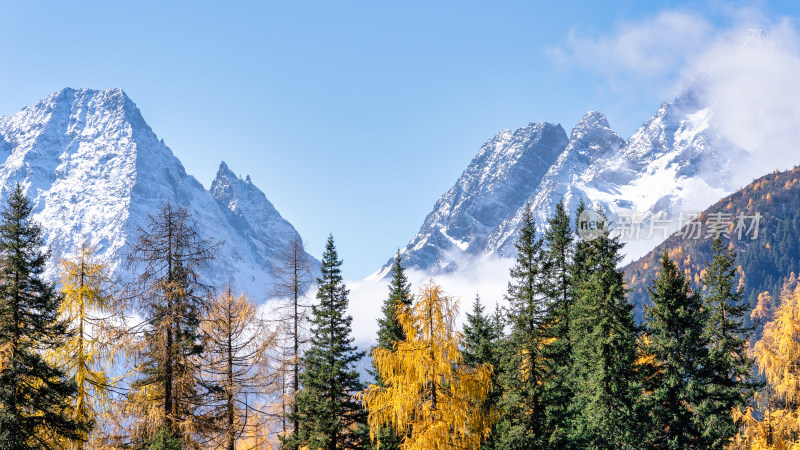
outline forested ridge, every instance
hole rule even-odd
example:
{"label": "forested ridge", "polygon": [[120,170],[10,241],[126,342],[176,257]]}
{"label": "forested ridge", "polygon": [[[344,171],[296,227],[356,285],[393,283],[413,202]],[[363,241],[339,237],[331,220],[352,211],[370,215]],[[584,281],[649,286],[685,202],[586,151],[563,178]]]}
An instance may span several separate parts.
{"label": "forested ridge", "polygon": [[[141,449],[223,448],[228,449],[613,449],[800,448],[800,399],[797,334],[800,327],[800,285],[781,256],[759,276],[781,286],[750,305],[747,267],[758,260],[743,256],[761,241],[735,243],[720,235],[694,243],[699,250],[686,262],[664,248],[652,264],[656,272],[637,271],[639,279],[628,283],[620,267],[625,245],[606,228],[586,240],[577,234],[577,219],[589,206],[568,212],[562,201],[540,234],[530,209],[523,216],[503,307],[488,312],[480,296],[474,297],[462,330],[456,325],[461,301],[450,296],[433,279],[416,289],[409,283],[400,254],[394,260],[374,348],[365,351],[355,346],[348,312],[349,295],[332,235],[326,243],[320,273],[313,274],[299,241],[286,248],[277,296],[283,300],[276,316],[261,316],[252,301],[231,286],[219,292],[203,284],[199,272],[214,265],[214,254],[222,243],[199,238],[193,218],[181,206],[165,203],[139,232],[125,263],[139,277],[126,285],[110,279],[88,245],[62,262],[59,283],[45,282],[41,271],[49,255],[42,251],[42,230],[31,218],[31,206],[19,185],[3,209],[0,227],[0,449],[66,448]],[[770,251],[793,229],[756,203],[791,212],[799,173],[797,169],[756,180],[745,192],[729,197],[725,209],[769,216]],[[356,366],[363,357],[371,358],[370,380],[362,377]],[[316,299],[307,304],[304,296],[316,278]],[[638,321],[629,295],[637,295],[642,315]],[[764,330],[756,335],[753,320]]]}
{"label": "forested ridge", "polygon": [[[738,276],[741,280],[744,297],[753,309],[757,306],[759,295],[769,295],[776,301],[782,288],[784,277],[800,273],[800,192],[800,166],[791,170],[772,173],[759,178],[743,188],[724,198],[699,214],[697,221],[704,233],[708,228],[709,220],[719,213],[736,222],[735,217],[761,215],[758,238],[752,240],[752,232],[741,238],[731,227],[726,230],[731,234],[727,242],[737,253]],[[694,288],[702,289],[700,279],[711,254],[710,239],[694,239],[692,233],[676,233],[646,255],[624,268],[630,291],[630,298],[640,314],[642,306],[647,300],[646,287],[658,270],[658,259],[665,250],[690,279]]]}

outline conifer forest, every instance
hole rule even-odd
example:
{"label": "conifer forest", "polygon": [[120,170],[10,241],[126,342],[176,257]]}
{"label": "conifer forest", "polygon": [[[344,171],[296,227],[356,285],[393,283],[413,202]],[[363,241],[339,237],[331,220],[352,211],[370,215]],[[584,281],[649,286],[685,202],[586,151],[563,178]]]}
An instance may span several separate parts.
{"label": "conifer forest", "polygon": [[[628,284],[620,267],[625,246],[606,229],[590,240],[577,235],[577,219],[588,206],[570,212],[561,202],[541,233],[529,210],[516,239],[516,259],[508,275],[504,306],[488,310],[482,298],[454,299],[433,279],[421,286],[411,286],[398,252],[389,276],[373,348],[355,346],[346,285],[333,236],[327,239],[319,272],[306,258],[300,241],[285,249],[276,296],[282,300],[274,315],[261,315],[256,304],[232,286],[218,291],[202,282],[201,272],[214,266],[214,253],[223,243],[199,238],[194,218],[180,205],[166,203],[151,217],[122,262],[138,276],[127,283],[112,279],[89,245],[60,263],[60,280],[50,283],[42,274],[50,254],[43,249],[42,228],[32,219],[32,206],[19,185],[2,208],[0,228],[0,450],[25,449],[404,449],[800,449],[800,282],[788,273],[781,290],[752,310],[740,287],[736,250],[720,236],[714,237],[699,279],[693,281],[664,250],[654,276],[646,282],[641,318],[635,317]],[[466,308],[466,322],[459,326],[459,308]],[[362,359],[370,370],[359,370]]]}

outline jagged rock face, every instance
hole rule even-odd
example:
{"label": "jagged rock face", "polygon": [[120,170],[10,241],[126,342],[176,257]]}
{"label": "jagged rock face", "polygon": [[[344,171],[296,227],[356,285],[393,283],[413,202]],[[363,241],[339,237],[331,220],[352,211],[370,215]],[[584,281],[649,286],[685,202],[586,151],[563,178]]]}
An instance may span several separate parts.
{"label": "jagged rock face", "polygon": [[536,123],[515,131],[505,130],[486,142],[453,187],[437,201],[432,212],[427,216],[419,232],[402,253],[411,267],[422,267],[437,270],[448,270],[456,267],[450,264],[458,253],[480,253],[485,246],[489,233],[511,214],[520,208],[552,164],[564,150],[568,141],[566,134],[561,126],[547,123]]}
{"label": "jagged rock face", "polygon": [[135,104],[119,88],[103,91],[65,89],[12,116],[0,117],[0,199],[4,201],[17,182],[23,186],[34,207],[34,218],[44,227],[46,243],[53,252],[45,274],[52,279],[56,279],[58,259],[68,256],[85,242],[95,247],[101,260],[106,262],[114,275],[129,280],[133,273],[125,267],[124,256],[129,245],[148,224],[148,217],[156,213],[165,202],[188,209],[196,223],[201,238],[226,242],[218,251],[216,259],[203,274],[207,281],[220,288],[229,283],[259,299],[265,298],[274,280],[274,266],[280,250],[299,235],[254,185],[235,176],[223,162],[210,191],[185,171],[181,163],[147,125]]}
{"label": "jagged rock face", "polygon": [[[606,117],[599,112],[591,111],[585,115],[573,129],[566,149],[550,168],[534,191],[526,200],[526,204],[533,208],[539,229],[542,230],[556,203],[563,198],[570,212],[575,209],[580,199],[586,197],[579,187],[584,181],[592,166],[596,161],[610,159],[624,144],[624,140],[610,128]],[[516,253],[513,246],[522,218],[524,206],[507,217],[490,234],[484,254],[497,254],[503,256],[512,256]]]}
{"label": "jagged rock face", "polygon": [[[611,129],[605,116],[595,111],[588,112],[573,129],[570,137],[548,139],[547,152],[530,152],[541,158],[530,157],[526,162],[514,157],[524,145],[511,145],[508,136],[525,135],[534,125],[512,132],[504,131],[484,146],[454,187],[439,200],[418,233],[401,252],[407,266],[432,273],[450,270],[493,256],[514,257],[514,244],[526,204],[532,208],[539,230],[543,231],[558,201],[564,199],[569,211],[573,212],[581,199],[595,208],[601,207],[613,223],[620,224],[620,214],[627,220],[633,212],[640,221],[641,236],[628,242],[626,262],[653,248],[677,228],[677,216],[700,211],[737,188],[730,178],[734,165],[745,152],[723,140],[713,128],[713,109],[698,104],[691,92],[686,92],[672,104],[665,104],[626,141]],[[646,239],[651,221],[659,212],[671,223],[669,231]],[[476,220],[475,209],[461,205],[500,205],[492,210],[491,220]],[[381,277],[387,273],[388,263],[376,274]],[[561,130],[560,126],[547,124],[539,127]],[[509,180],[509,174],[527,173]]]}

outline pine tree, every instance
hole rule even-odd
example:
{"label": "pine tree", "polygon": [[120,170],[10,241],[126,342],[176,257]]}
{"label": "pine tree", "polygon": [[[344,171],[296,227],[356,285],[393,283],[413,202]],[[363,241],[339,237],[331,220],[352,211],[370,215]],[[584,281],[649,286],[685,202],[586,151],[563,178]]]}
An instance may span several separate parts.
{"label": "pine tree", "polygon": [[377,430],[389,424],[405,436],[400,448],[406,450],[445,449],[453,448],[478,450],[482,439],[488,436],[494,417],[493,411],[482,408],[490,391],[492,368],[487,364],[467,365],[459,348],[464,337],[454,329],[458,308],[454,300],[443,295],[440,288],[432,281],[423,288],[413,308],[403,305],[398,318],[407,339],[397,342],[393,350],[378,347],[373,350],[373,358],[385,386],[381,387],[373,385],[363,393],[364,403],[369,412],[369,423],[372,430]]}
{"label": "pine tree", "polygon": [[201,384],[200,357],[202,350],[199,333],[200,320],[213,290],[200,282],[198,271],[209,264],[219,243],[199,238],[195,225],[186,209],[173,207],[168,201],[155,216],[150,216],[148,229],[139,229],[139,236],[128,256],[128,264],[131,269],[142,269],[134,288],[139,310],[145,321],[141,338],[135,345],[133,357],[137,364],[135,379],[128,394],[129,408],[132,413],[133,441],[147,440],[162,428],[188,446],[209,429],[211,423],[199,414],[199,406],[205,402],[202,397],[209,390]]}
{"label": "pine tree", "polygon": [[91,423],[73,414],[73,401],[77,393],[75,379],[68,378],[62,369],[49,363],[43,358],[42,353],[58,348],[68,336],[67,324],[57,316],[62,297],[56,290],[54,284],[46,282],[41,278],[48,255],[42,252],[43,240],[41,227],[31,220],[32,207],[18,183],[10,196],[0,224],[0,348],[5,349],[5,355],[0,371],[0,450],[61,448],[61,440],[83,440],[91,429]]}
{"label": "pine tree", "polygon": [[[122,331],[115,327],[112,319],[119,314],[120,308],[113,295],[115,287],[107,272],[107,266],[95,260],[93,248],[84,244],[76,258],[61,261],[61,285],[64,299],[59,308],[60,317],[67,322],[70,332],[64,346],[55,349],[47,354],[49,359],[64,369],[76,380],[78,391],[74,406],[74,417],[84,421],[95,421],[108,413],[116,380],[109,377],[108,372],[119,349],[119,341]],[[84,442],[74,442],[69,447],[83,448]]]}
{"label": "pine tree", "polygon": [[[496,318],[488,317],[484,312],[485,308],[482,304],[479,295],[475,296],[472,313],[466,313],[467,320],[464,326],[464,347],[463,356],[465,364],[473,366],[485,365],[493,368],[491,379],[492,387],[481,409],[484,414],[490,414],[497,409],[497,405],[500,398],[500,391],[497,382],[497,372],[500,366],[500,355],[499,350],[500,338],[499,327],[495,322]],[[493,424],[490,436],[482,443],[481,448],[485,450],[490,450],[496,448],[494,433],[495,429]]]}
{"label": "pine tree", "polygon": [[[382,307],[382,315],[378,320],[378,328],[377,347],[389,350],[393,350],[397,342],[405,340],[406,336],[397,317],[398,309],[411,306],[413,299],[410,284],[406,276],[399,251],[397,251],[391,273],[392,277],[389,284],[389,294]],[[401,437],[396,434],[389,424],[374,432],[378,438],[373,441],[380,442],[380,449],[392,450],[398,448],[401,442]],[[373,359],[372,364],[373,368],[372,373],[376,386],[385,387],[385,386]]]}
{"label": "pine tree", "polygon": [[704,306],[707,316],[704,332],[704,338],[709,344],[708,365],[708,374],[709,378],[699,411],[703,421],[703,437],[709,447],[721,448],[738,432],[731,413],[732,409],[742,407],[752,395],[756,386],[751,377],[753,361],[747,354],[747,338],[753,327],[744,326],[745,316],[749,311],[749,305],[743,301],[742,290],[735,288],[736,269],[735,262],[736,256],[732,250],[725,250],[720,237],[716,237],[711,245],[713,256],[703,280],[705,287]]}
{"label": "pine tree", "polygon": [[581,243],[581,258],[580,276],[575,278],[575,299],[571,312],[570,329],[572,346],[571,379],[574,396],[570,405],[572,427],[571,445],[576,448],[639,448],[633,437],[637,376],[634,370],[636,351],[637,329],[634,323],[632,308],[625,296],[623,273],[616,268],[622,257],[619,253],[623,245],[607,231],[600,237]]}
{"label": "pine tree", "polygon": [[681,449],[706,448],[702,438],[703,430],[698,408],[702,400],[705,380],[704,365],[707,359],[707,350],[703,327],[706,320],[701,300],[698,295],[692,292],[686,279],[665,251],[660,260],[660,272],[649,291],[652,305],[645,309],[647,345],[644,352],[653,356],[654,364],[646,379],[644,405],[650,416],[648,447],[662,449]]}
{"label": "pine tree", "polygon": [[[322,261],[321,276],[318,280],[317,305],[312,305],[311,332],[311,345],[303,356],[303,371],[300,378],[301,389],[297,398],[297,429],[282,441],[285,448],[305,447],[330,450],[356,448],[363,443],[363,437],[356,431],[365,421],[365,415],[355,394],[363,390],[355,365],[365,355],[352,345],[354,339],[350,336],[352,317],[347,315],[348,297],[349,292],[343,282],[340,267],[342,263],[339,259],[332,236],[329,236]],[[294,421],[295,413],[289,416]]]}
{"label": "pine tree", "polygon": [[543,272],[544,256],[542,252],[542,241],[536,238],[535,224],[531,211],[525,210],[518,239],[515,245],[517,251],[516,262],[510,271],[512,279],[508,287],[507,299],[509,303],[508,320],[511,327],[510,335],[503,341],[499,381],[504,395],[500,401],[501,414],[497,426],[497,436],[495,440],[502,449],[527,449],[546,448],[549,442],[545,425],[546,411],[544,384],[548,375],[548,364],[545,358],[546,347],[550,342],[546,329],[548,306],[546,295],[547,289]]}

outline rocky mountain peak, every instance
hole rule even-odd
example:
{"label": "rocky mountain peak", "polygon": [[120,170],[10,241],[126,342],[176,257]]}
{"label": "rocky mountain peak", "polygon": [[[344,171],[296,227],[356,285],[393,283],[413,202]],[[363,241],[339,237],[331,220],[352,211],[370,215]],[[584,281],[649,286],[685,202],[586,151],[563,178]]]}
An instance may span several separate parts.
{"label": "rocky mountain peak", "polygon": [[599,129],[602,130],[610,130],[610,125],[605,115],[597,111],[588,111],[579,121],[572,130],[570,140],[579,139],[584,135]]}
{"label": "rocky mountain peak", "polygon": [[0,203],[17,182],[22,184],[34,207],[34,219],[43,225],[46,242],[54,254],[45,274],[52,279],[56,279],[58,258],[69,256],[85,242],[95,247],[100,260],[108,263],[113,275],[124,279],[131,277],[121,263],[132,239],[136,239],[139,229],[147,229],[149,216],[154,215],[166,201],[187,209],[197,224],[200,238],[225,242],[218,250],[213,267],[204,274],[205,281],[220,288],[228,284],[247,291],[257,299],[264,299],[274,281],[276,264],[291,239],[299,238],[299,234],[276,210],[263,193],[249,181],[241,180],[223,162],[210,192],[192,176],[187,174],[182,164],[146,123],[134,102],[120,89],[99,90],[66,88],[11,116],[0,117]]}
{"label": "rocky mountain peak", "polygon": [[[559,124],[531,124],[514,132],[506,130],[487,142],[458,181],[436,204],[417,234],[401,252],[407,266],[433,273],[450,270],[494,256],[511,257],[515,254],[514,244],[525,208],[532,208],[536,222],[542,232],[556,205],[562,198],[571,212],[581,200],[595,207],[602,207],[612,223],[620,223],[622,215],[636,213],[644,234],[626,243],[627,258],[634,258],[653,248],[667,236],[648,233],[648,226],[657,217],[677,218],[679,214],[703,209],[731,191],[729,171],[741,157],[742,150],[720,139],[713,125],[713,107],[703,104],[702,97],[696,90],[686,90],[672,104],[663,102],[655,113],[626,141],[610,128],[607,118],[597,111],[589,111],[575,126],[568,141]],[[377,275],[387,274],[387,264]]]}

